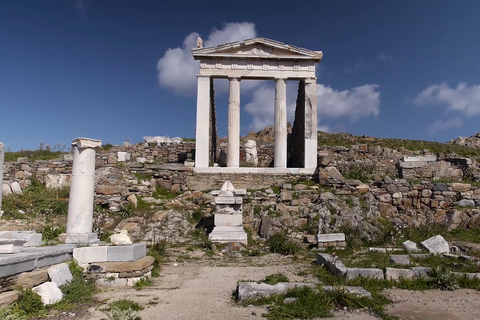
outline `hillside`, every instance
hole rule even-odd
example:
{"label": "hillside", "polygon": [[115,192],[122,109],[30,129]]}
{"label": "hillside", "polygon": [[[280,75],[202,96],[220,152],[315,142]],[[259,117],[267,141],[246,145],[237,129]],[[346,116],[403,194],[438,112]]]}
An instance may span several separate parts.
{"label": "hillside", "polygon": [[[386,138],[378,138],[365,135],[357,136],[343,132],[335,134],[318,131],[318,146],[341,146],[350,147],[353,145],[365,144],[369,146],[379,146],[383,148],[387,148],[401,150],[403,149],[415,151],[419,151],[428,150],[433,153],[452,154],[456,154],[460,156],[471,157],[480,157],[480,132],[466,138],[460,137],[445,143],[417,140]],[[242,141],[252,139],[259,143],[274,142],[274,132],[273,125],[257,132],[252,132],[242,137]],[[288,127],[288,132],[291,133],[291,127],[289,122]]]}

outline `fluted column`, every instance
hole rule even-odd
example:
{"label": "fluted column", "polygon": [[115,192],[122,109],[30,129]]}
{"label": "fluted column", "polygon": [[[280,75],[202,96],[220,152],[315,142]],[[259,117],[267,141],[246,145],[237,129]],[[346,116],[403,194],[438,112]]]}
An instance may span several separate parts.
{"label": "fluted column", "polygon": [[274,167],[279,168],[286,168],[287,160],[287,120],[286,97],[286,79],[275,79],[276,88],[275,93],[274,118],[274,135],[275,139],[274,152]]}
{"label": "fluted column", "polygon": [[305,168],[313,169],[317,167],[317,105],[316,82],[316,78],[309,78],[305,80]]}
{"label": "fluted column", "polygon": [[195,167],[206,168],[204,167],[209,167],[209,150],[210,128],[210,76],[197,75],[197,104],[196,127],[196,136],[195,159]]}
{"label": "fluted column", "polygon": [[97,234],[92,233],[93,221],[94,193],[95,155],[96,155],[95,148],[101,146],[101,141],[92,139],[82,138],[77,138],[72,141],[73,153],[73,159],[69,201],[67,221],[67,226],[65,238],[65,243],[91,243],[98,242]]}
{"label": "fluted column", "polygon": [[227,167],[239,167],[240,127],[240,79],[236,78],[229,78],[229,90],[228,113],[228,122],[227,145]]}

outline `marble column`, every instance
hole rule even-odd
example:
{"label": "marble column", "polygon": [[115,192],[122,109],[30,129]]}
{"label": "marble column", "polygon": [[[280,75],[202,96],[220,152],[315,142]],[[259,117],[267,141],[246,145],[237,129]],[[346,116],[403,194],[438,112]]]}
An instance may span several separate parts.
{"label": "marble column", "polygon": [[3,182],[4,164],[5,146],[1,141],[0,144],[0,217],[3,213],[2,209],[1,211],[2,203],[2,196]]}
{"label": "marble column", "polygon": [[93,243],[98,242],[97,234],[92,233],[93,223],[94,180],[95,168],[95,148],[101,146],[101,141],[92,139],[82,138],[75,138],[72,143],[74,155],[73,160],[69,201],[67,221],[67,231],[64,238],[66,243]]}
{"label": "marble column", "polygon": [[286,97],[286,79],[275,79],[276,88],[275,93],[274,118],[274,164],[274,168],[286,168],[287,162],[287,120]]}
{"label": "marble column", "polygon": [[228,113],[228,121],[227,144],[227,167],[239,167],[240,136],[240,79],[236,78],[229,78],[229,90]]}
{"label": "marble column", "polygon": [[201,75],[197,75],[197,105],[196,128],[196,137],[195,160],[195,167],[206,168],[204,167],[209,167],[209,161],[210,117],[210,76]]}
{"label": "marble column", "polygon": [[315,169],[317,166],[317,105],[316,82],[316,78],[309,78],[305,80],[305,163],[304,167],[306,168]]}

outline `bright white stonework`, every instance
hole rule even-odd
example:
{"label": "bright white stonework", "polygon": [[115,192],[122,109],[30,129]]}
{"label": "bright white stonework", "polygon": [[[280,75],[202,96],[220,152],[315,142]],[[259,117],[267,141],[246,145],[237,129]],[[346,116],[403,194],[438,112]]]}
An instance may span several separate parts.
{"label": "bright white stonework", "polygon": [[97,235],[92,233],[93,223],[94,180],[95,168],[95,152],[94,147],[101,147],[101,141],[92,139],[82,138],[73,139],[72,145],[74,154],[71,180],[66,234],[65,243],[91,243],[98,242]]}
{"label": "bright white stonework", "polygon": [[214,100],[212,80],[216,78],[229,79],[228,126],[227,151],[227,168],[220,168],[220,170],[236,171],[240,164],[240,81],[251,80],[274,80],[276,84],[276,90],[274,108],[275,137],[274,160],[275,169],[287,168],[287,123],[286,100],[286,82],[292,80],[305,84],[305,112],[299,121],[305,121],[304,128],[298,133],[303,136],[300,147],[303,167],[311,170],[316,168],[317,162],[317,110],[315,65],[321,61],[323,55],[321,51],[313,51],[265,38],[255,38],[245,40],[204,48],[202,39],[198,39],[199,45],[192,52],[194,59],[200,61],[200,69],[197,78],[198,87],[197,92],[197,106],[195,171],[202,172],[212,164],[209,158],[211,145],[210,126],[215,124],[211,122],[212,113],[211,104]]}
{"label": "bright white stonework", "polygon": [[242,196],[246,194],[246,189],[235,189],[233,185],[230,181],[225,181],[221,189],[211,193],[215,195],[215,201],[216,207],[215,212],[214,223],[215,227],[209,236],[210,241],[222,243],[235,242],[247,243],[247,235],[243,228],[243,210],[242,206],[243,200]]}

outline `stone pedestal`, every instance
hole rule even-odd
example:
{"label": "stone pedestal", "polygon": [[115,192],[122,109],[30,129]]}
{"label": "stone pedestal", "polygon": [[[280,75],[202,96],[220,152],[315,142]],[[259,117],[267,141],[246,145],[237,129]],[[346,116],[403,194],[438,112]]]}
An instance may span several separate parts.
{"label": "stone pedestal", "polygon": [[67,233],[62,237],[66,243],[81,243],[85,244],[99,242],[98,238],[96,234],[92,233],[93,221],[94,180],[95,168],[95,152],[94,147],[101,147],[101,141],[92,139],[82,138],[78,138],[73,140],[72,144],[74,153],[70,191],[67,224]]}
{"label": "stone pedestal", "polygon": [[235,189],[233,185],[230,181],[226,181],[220,190],[214,191],[216,208],[214,222],[215,227],[208,237],[214,242],[224,243],[233,242],[247,243],[247,235],[243,228],[243,206],[242,208],[243,197],[246,193],[246,189]]}

